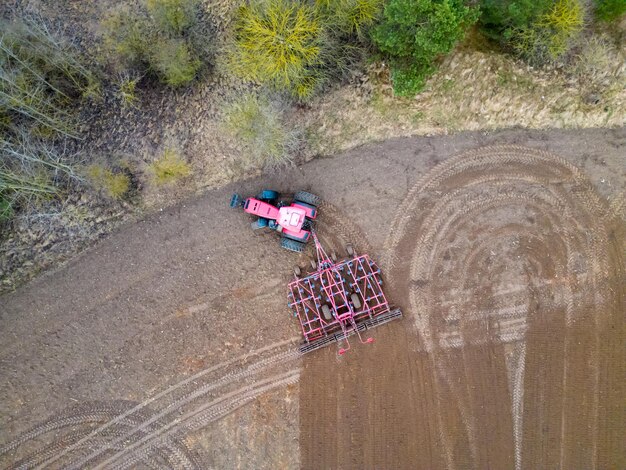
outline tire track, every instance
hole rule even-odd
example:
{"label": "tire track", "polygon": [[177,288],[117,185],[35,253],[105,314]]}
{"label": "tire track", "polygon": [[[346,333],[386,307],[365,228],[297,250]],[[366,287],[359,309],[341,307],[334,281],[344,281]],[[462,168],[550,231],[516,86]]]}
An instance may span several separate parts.
{"label": "tire track", "polygon": [[97,470],[108,468],[113,463],[128,454],[129,456],[122,463],[116,464],[114,468],[127,468],[131,466],[144,455],[150,452],[153,447],[157,446],[166,438],[178,432],[181,428],[185,428],[189,431],[203,427],[251,401],[260,395],[276,388],[295,383],[299,380],[299,370],[292,370],[244,387],[219,398],[185,414],[163,427],[130,446],[121,450],[113,456],[101,462],[92,469]]}
{"label": "tire track", "polygon": [[[412,316],[422,344],[417,349],[429,351],[439,365],[438,373],[454,392],[470,444],[476,440],[470,405],[463,395],[470,392],[452,385],[454,374],[469,385],[472,380],[460,371],[445,370],[444,351],[451,347],[459,347],[464,355],[465,345],[513,342],[516,359],[507,360],[512,405],[515,468],[522,468],[522,419],[524,412],[523,382],[527,351],[524,340],[528,326],[529,305],[525,307],[524,302],[534,302],[557,312],[563,306],[567,328],[590,310],[596,339],[590,346],[589,355],[592,373],[591,434],[595,450],[597,435],[599,364],[599,324],[601,315],[612,315],[604,310],[611,302],[606,298],[611,283],[608,252],[609,240],[603,220],[619,211],[601,201],[585,174],[564,159],[544,151],[514,146],[501,146],[476,149],[457,156],[437,166],[417,183],[398,207],[384,249],[383,265],[397,293],[407,292]],[[561,288],[556,299],[550,289],[540,289],[536,300],[495,299],[494,292],[508,290],[531,293],[532,285],[554,285],[547,276],[555,276]],[[564,456],[566,436],[572,434],[568,418],[567,402],[564,397],[561,403],[561,465],[567,464]],[[563,390],[570,389],[568,363],[566,359],[563,371]],[[565,331],[565,357],[569,357],[573,346]],[[471,444],[471,461],[477,466],[476,445]],[[500,323],[501,312],[507,312],[506,324]],[[445,306],[438,299],[446,293],[448,300]],[[518,244],[521,237],[528,243],[523,247]]]}
{"label": "tire track", "polygon": [[[265,390],[270,388],[255,388],[254,384],[264,382],[263,377],[277,370],[286,369],[296,376],[300,373],[296,362],[300,356],[294,346],[295,337],[257,350],[206,369],[170,386],[139,404],[126,403],[122,406],[111,403],[93,405],[88,403],[70,409],[23,434],[0,449],[0,456],[6,456],[9,452],[18,450],[27,443],[47,434],[69,428],[85,427],[86,429],[73,433],[71,439],[56,436],[52,443],[44,445],[22,459],[31,468],[49,468],[55,464],[64,468],[81,468],[91,466],[107,452],[126,447],[140,441],[146,443],[146,436],[158,436],[158,429],[168,428],[167,440],[160,440],[161,446],[147,446],[158,453],[165,453],[177,462],[181,468],[200,468],[193,455],[182,442],[185,433],[179,433],[182,426],[177,417],[184,413],[196,415],[204,410],[203,402],[206,397],[211,396],[219,402],[221,397],[230,396],[229,390],[233,385],[250,382],[244,389],[252,387],[252,392],[246,392],[245,398],[248,402],[256,397],[254,390]],[[231,403],[221,407],[231,411],[237,407]],[[236,404],[246,401],[235,397]],[[181,441],[170,436],[178,433]],[[142,459],[150,459],[149,455],[144,452]],[[207,424],[215,420],[209,415]]]}

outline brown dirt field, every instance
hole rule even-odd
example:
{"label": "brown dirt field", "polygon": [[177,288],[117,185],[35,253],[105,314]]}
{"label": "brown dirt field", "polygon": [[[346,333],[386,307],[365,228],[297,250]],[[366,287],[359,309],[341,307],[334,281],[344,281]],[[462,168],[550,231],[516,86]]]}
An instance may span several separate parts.
{"label": "brown dirt field", "polygon": [[[120,230],[73,261],[0,299],[0,468],[564,468],[624,468],[624,313],[624,209],[626,132],[617,130],[531,132],[522,130],[394,140],[355,149],[338,158],[325,159],[217,191],[158,212]],[[406,318],[374,330],[375,344],[356,347],[340,360],[332,347],[301,357],[294,352],[299,328],[288,313],[284,291],[294,263],[306,264],[308,255],[298,257],[279,248],[275,233],[250,233],[245,215],[226,207],[231,190],[251,194],[262,187],[313,190],[325,199],[319,224],[320,238],[333,250],[349,241],[382,263],[390,296],[404,311]]]}
{"label": "brown dirt field", "polygon": [[623,223],[598,196],[588,178],[577,168],[554,154],[522,147],[506,146],[475,149],[448,160],[428,172],[410,191],[398,208],[383,250],[390,297],[405,309],[405,321],[378,330],[379,346],[361,349],[335,368],[332,349],[305,359],[301,381],[301,447],[303,468],[621,468],[624,462],[623,427],[624,411],[618,407],[624,396],[624,361],[618,357],[624,337],[625,288]]}

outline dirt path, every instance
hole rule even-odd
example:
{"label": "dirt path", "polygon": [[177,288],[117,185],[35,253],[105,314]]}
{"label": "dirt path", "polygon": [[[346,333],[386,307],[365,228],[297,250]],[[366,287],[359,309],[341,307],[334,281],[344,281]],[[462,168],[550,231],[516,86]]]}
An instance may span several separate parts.
{"label": "dirt path", "polygon": [[[538,468],[610,468],[626,458],[623,443],[624,362],[620,353],[624,338],[624,209],[626,133],[623,129],[541,133],[522,131],[397,140],[356,149],[339,158],[319,160],[300,168],[237,186],[244,193],[263,187],[313,189],[327,201],[320,224],[321,240],[337,249],[348,240],[383,262],[390,296],[405,310],[406,319],[375,330],[376,342],[339,361],[331,347],[301,359],[293,352],[298,326],[289,320],[283,292],[293,264],[307,261],[279,249],[275,234],[251,234],[244,215],[227,209],[228,188],[156,214],[117,233],[55,273],[41,277],[19,291],[0,298],[0,465],[57,468],[279,468]],[[519,146],[490,149],[482,147],[503,144]]]}

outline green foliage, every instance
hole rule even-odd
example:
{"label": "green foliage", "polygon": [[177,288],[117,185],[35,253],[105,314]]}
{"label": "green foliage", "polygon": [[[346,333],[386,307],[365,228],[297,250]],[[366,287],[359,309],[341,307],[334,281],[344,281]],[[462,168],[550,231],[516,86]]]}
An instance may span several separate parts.
{"label": "green foliage", "polygon": [[595,0],[596,7],[595,12],[596,17],[600,20],[606,22],[612,22],[616,21],[626,14],[626,0]]}
{"label": "green foliage", "polygon": [[14,214],[14,210],[12,200],[4,193],[0,191],[0,226],[5,223],[11,220]]}
{"label": "green foliage", "polygon": [[[207,48],[199,42],[198,37],[193,30],[198,22],[199,12],[197,0],[146,0],[145,9],[132,10],[123,8],[114,13],[103,22],[105,43],[111,51],[125,59],[130,66],[138,67],[141,73],[148,71],[152,72],[163,82],[172,87],[182,86],[194,80],[202,64],[200,57],[206,55]],[[201,41],[208,41],[205,36]]]}
{"label": "green foliage", "polygon": [[412,96],[423,88],[426,79],[436,68],[435,64],[438,58],[450,52],[477,18],[477,10],[467,7],[459,0],[392,0],[385,6],[383,20],[372,32],[372,38],[379,49],[390,57],[391,61],[394,92],[401,96]]}
{"label": "green foliage", "polygon": [[585,12],[582,0],[483,0],[481,6],[482,13],[480,22],[484,33],[533,65],[540,65],[558,60],[568,52],[571,48],[584,26]]}
{"label": "green foliage", "polygon": [[171,184],[191,174],[191,169],[188,163],[175,151],[171,149],[166,149],[162,156],[149,165],[149,171],[152,176],[152,180],[154,184],[159,185]]}
{"label": "green foliage", "polygon": [[197,20],[197,12],[198,0],[146,0],[146,7],[150,15],[154,20],[162,31],[168,31],[179,36],[184,34]]}
{"label": "green foliage", "polygon": [[132,76],[127,73],[122,73],[118,75],[117,84],[117,94],[121,102],[123,107],[135,107],[138,100],[136,90],[137,85],[141,77],[137,76]]}
{"label": "green foliage", "polygon": [[557,60],[570,50],[574,42],[584,27],[584,10],[580,0],[556,0],[552,6],[529,26],[519,28],[512,33],[510,39],[513,50],[521,57],[525,59],[531,64],[540,65]]}
{"label": "green foliage", "polygon": [[266,96],[260,97],[252,93],[248,93],[227,108],[225,115],[224,122],[229,131],[245,146],[246,158],[251,165],[259,167],[276,167],[288,163],[299,147],[301,141],[299,133],[288,127],[283,121],[283,112],[279,103],[270,101]]}
{"label": "green foliage", "polygon": [[292,3],[287,0],[268,0],[264,2],[255,0],[240,7],[236,27],[236,38],[228,62],[231,71],[242,78],[272,85],[280,89],[286,89],[301,99],[311,95],[317,83],[317,79],[314,69],[320,62],[320,42],[321,28],[315,10],[309,6]]}
{"label": "green foliage", "polygon": [[481,13],[479,22],[484,33],[489,37],[502,43],[506,44],[516,30],[521,29],[526,29],[536,22],[539,17],[549,10],[550,6],[554,4],[554,0],[481,0],[480,5]]}
{"label": "green foliage", "polygon": [[321,17],[323,24],[331,31],[338,31],[344,34],[350,35],[355,34],[359,37],[363,36],[365,32],[378,18],[383,6],[383,0],[317,0],[316,5]]}
{"label": "green foliage", "polygon": [[180,39],[160,40],[156,45],[150,63],[151,67],[158,72],[164,82],[173,87],[185,85],[194,79],[202,63],[193,57],[186,42]]}
{"label": "green foliage", "polygon": [[146,16],[134,12],[128,8],[122,8],[112,14],[103,21],[102,25],[104,33],[104,42],[106,47],[118,55],[123,59],[131,63],[139,63],[145,60],[150,54],[152,34],[150,32],[150,24]]}
{"label": "green foliage", "polygon": [[126,195],[130,188],[130,179],[127,174],[120,172],[114,173],[111,169],[98,165],[92,165],[87,168],[87,174],[90,181],[95,188],[104,192],[110,197],[114,199],[119,199]]}

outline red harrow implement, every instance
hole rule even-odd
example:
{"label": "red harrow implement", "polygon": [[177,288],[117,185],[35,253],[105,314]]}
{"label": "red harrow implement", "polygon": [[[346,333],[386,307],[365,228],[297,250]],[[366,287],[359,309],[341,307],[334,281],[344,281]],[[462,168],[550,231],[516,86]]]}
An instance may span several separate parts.
{"label": "red harrow implement", "polygon": [[357,256],[352,248],[348,247],[349,258],[338,262],[327,255],[314,232],[312,232],[317,254],[317,263],[312,262],[314,271],[300,278],[300,268],[295,269],[296,279],[289,284],[289,304],[294,316],[298,318],[304,339],[299,351],[305,353],[321,348],[335,341],[345,341],[347,347],[341,347],[338,352],[341,356],[351,348],[347,337],[356,334],[362,343],[372,343],[374,338],[368,337],[364,340],[360,333],[403,316],[400,309],[390,307],[382,289],[382,281],[380,270],[367,254]]}

